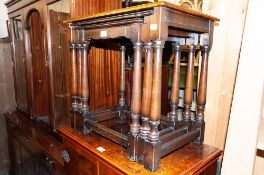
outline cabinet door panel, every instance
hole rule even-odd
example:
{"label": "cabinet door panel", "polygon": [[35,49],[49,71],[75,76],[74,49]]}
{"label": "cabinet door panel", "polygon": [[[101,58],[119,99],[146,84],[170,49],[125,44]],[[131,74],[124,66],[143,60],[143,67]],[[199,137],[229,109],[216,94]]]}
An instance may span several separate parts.
{"label": "cabinet door panel", "polygon": [[32,91],[33,99],[34,116],[37,117],[47,116],[49,113],[49,100],[48,75],[47,68],[46,64],[47,64],[45,56],[44,39],[44,30],[42,22],[41,14],[36,10],[31,11],[27,12],[29,16],[27,21],[29,30],[28,29],[29,36],[30,52],[31,56],[32,80],[33,87]]}
{"label": "cabinet door panel", "polygon": [[38,165],[37,161],[34,156],[34,155],[31,154],[25,147],[21,146],[21,150],[22,164],[23,175],[36,175],[38,171]]}
{"label": "cabinet door panel", "polygon": [[18,108],[25,112],[27,112],[28,108],[27,98],[27,94],[26,75],[25,56],[25,52],[24,41],[22,31],[22,19],[20,15],[12,19],[12,22],[13,20],[12,27],[14,43],[13,51],[14,69],[16,94],[17,104]]}
{"label": "cabinet door panel", "polygon": [[92,154],[85,150],[80,147],[74,145],[70,142],[65,141],[64,143],[64,147],[67,151],[69,155],[70,159],[69,163],[65,163],[64,172],[65,175],[73,175],[71,174],[80,175],[96,175],[98,174],[97,167],[98,169],[97,163],[97,159]]}
{"label": "cabinet door panel", "polygon": [[40,163],[39,168],[39,170],[38,175],[51,175]]}
{"label": "cabinet door panel", "polygon": [[15,137],[9,134],[8,137],[9,156],[10,162],[11,168],[10,166],[11,174],[22,175],[22,168],[21,161],[20,148],[20,144],[16,139]]}
{"label": "cabinet door panel", "polygon": [[113,168],[109,165],[106,164],[102,162],[100,162],[99,165],[99,175],[111,175],[109,174],[114,175],[119,175],[124,174],[120,172]]}

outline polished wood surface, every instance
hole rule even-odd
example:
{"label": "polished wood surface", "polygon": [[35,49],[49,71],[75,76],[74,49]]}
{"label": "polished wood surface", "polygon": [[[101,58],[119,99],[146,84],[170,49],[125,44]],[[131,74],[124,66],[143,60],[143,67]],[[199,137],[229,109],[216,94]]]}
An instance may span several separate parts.
{"label": "polished wood surface", "polygon": [[171,91],[171,110],[170,117],[172,121],[175,121],[177,118],[177,110],[179,102],[179,96],[180,78],[180,72],[181,54],[181,46],[177,43],[175,43],[174,48],[174,60],[173,75]]}
{"label": "polished wood surface", "polygon": [[[49,62],[49,72],[50,94],[51,98],[50,102],[50,106],[51,114],[49,115],[52,127],[55,128],[69,122],[70,116],[70,107],[71,103],[70,99],[71,83],[69,78],[71,74],[71,68],[72,64],[69,49],[70,51],[70,46],[68,42],[70,37],[69,32],[70,30],[67,25],[62,23],[63,20],[69,18],[69,13],[61,12],[56,9],[49,9],[48,12],[49,20],[48,24],[49,28],[48,37],[49,35],[49,46],[48,53],[50,61]],[[76,49],[75,52],[75,67],[76,65]]]}
{"label": "polished wood surface", "polygon": [[88,50],[90,46],[90,42],[87,42],[82,44],[83,56],[82,60],[81,77],[82,82],[81,85],[81,89],[82,107],[82,112],[84,113],[89,111],[88,99],[89,97],[89,90],[88,73],[88,55]]}
{"label": "polished wood surface", "polygon": [[206,103],[206,98],[207,86],[208,66],[209,52],[209,48],[207,47],[202,47],[202,58],[200,74],[199,85],[198,91],[197,106],[197,116],[199,119],[200,120],[204,120],[204,111]]}
{"label": "polished wood surface", "polygon": [[194,63],[195,51],[195,47],[194,45],[190,45],[189,48],[189,54],[188,59],[187,72],[185,84],[184,102],[184,120],[189,121],[191,120],[191,107],[193,99],[193,90],[194,72]]}
{"label": "polished wood surface", "polygon": [[[119,57],[120,59],[120,53],[118,45],[115,43],[109,43],[103,46],[105,49],[92,46],[91,50],[90,50],[88,67],[89,73],[89,80],[90,84],[89,88],[90,96],[90,111],[107,108],[111,107],[118,104],[119,96],[119,91],[120,69],[121,67]],[[116,48],[113,50],[109,48]]]}
{"label": "polished wood surface", "polygon": [[135,42],[137,43],[134,43],[134,58],[133,75],[133,85],[132,96],[131,109],[132,114],[139,115],[141,112],[141,99],[142,81],[142,74],[141,76],[142,71],[141,69],[142,51],[143,43],[139,42]]}
{"label": "polished wood surface", "polygon": [[162,55],[165,42],[163,41],[159,41],[159,40],[154,42],[154,57],[153,70],[152,77],[153,75],[152,86],[151,100],[150,119],[152,121],[157,121],[160,119],[161,113],[161,89],[162,71]]}
{"label": "polished wood surface", "polygon": [[[85,135],[78,132],[68,127],[65,127],[58,130],[62,134],[64,143],[66,143],[68,148],[75,150],[75,154],[69,154],[73,156],[77,153],[76,152],[82,156],[82,159],[90,159],[90,161],[93,156],[92,160],[102,162],[108,165],[112,169],[117,170],[121,174],[143,174],[141,175],[154,174],[156,175],[161,174],[199,174],[209,166],[215,162],[218,158],[221,155],[222,151],[213,147],[204,144],[200,146],[195,144],[189,144],[180,149],[175,151],[167,156],[161,159],[161,166],[159,170],[155,172],[150,172],[145,169],[143,165],[137,164],[139,163],[129,161],[127,158],[127,154],[126,149],[96,134],[92,133]],[[107,151],[101,152],[95,148],[102,147]],[[89,164],[82,164],[84,169]],[[67,165],[70,172],[71,163]],[[71,162],[76,166],[75,161]]]}
{"label": "polished wood surface", "polygon": [[135,6],[126,8],[118,9],[110,11],[102,12],[104,13],[99,13],[91,15],[84,17],[75,18],[63,21],[66,23],[69,23],[79,21],[95,18],[100,17],[114,15],[121,14],[125,12],[138,11],[142,10],[143,9],[153,8],[158,6],[162,6],[166,7],[171,8],[178,11],[188,13],[192,15],[197,16],[203,17],[208,19],[217,20],[215,21],[219,20],[219,19],[209,15],[196,11],[187,9],[174,4],[167,2],[161,1],[159,2],[151,3]]}
{"label": "polished wood surface", "polygon": [[44,43],[44,36],[45,36],[42,24],[42,19],[39,12],[36,9],[32,12],[29,11],[28,18],[28,26],[27,26],[29,30],[29,41],[32,64],[32,82],[33,90],[32,88],[33,98],[33,103],[34,111],[33,113],[34,117],[46,116],[49,115],[49,93],[48,89],[49,89],[48,79],[48,75],[46,63]]}
{"label": "polished wood surface", "polygon": [[31,120],[26,118],[23,114],[17,112],[15,113],[11,113],[5,114],[5,115],[7,122],[7,128],[12,132],[15,137],[21,138],[20,142],[27,146],[31,151],[36,152],[36,143],[42,147],[48,155],[62,166],[64,164],[63,160],[61,156],[62,146],[61,142],[59,141],[54,137],[50,134],[49,134],[47,125],[42,122],[32,121]]}
{"label": "polished wood surface", "polygon": [[142,104],[141,115],[144,117],[148,117],[149,119],[150,109],[151,92],[152,88],[152,75],[153,57],[153,44],[152,42],[148,42],[145,44],[145,48],[146,52],[145,55],[144,72],[144,76],[142,94]]}
{"label": "polished wood surface", "polygon": [[[169,69],[168,65],[164,64],[162,66],[162,92],[161,112],[162,115],[167,115],[168,111],[168,102],[169,104],[168,97],[168,73]],[[132,88],[133,82],[133,71],[131,70],[127,70],[126,73],[126,104],[131,107]],[[144,72],[145,70],[143,66],[142,68],[142,80],[143,80],[142,84],[144,84]],[[151,82],[148,86],[152,86]],[[143,95],[142,98],[143,100]],[[143,63],[142,65],[144,65]],[[153,58],[152,59],[153,61]],[[142,92],[143,94],[143,91]],[[150,92],[151,94],[151,91]],[[143,105],[142,106],[143,108]]]}
{"label": "polished wood surface", "polygon": [[[119,96],[119,90],[120,70],[121,68],[120,61],[117,59],[120,58],[119,46],[115,43],[109,43],[105,44],[100,43],[98,47],[98,44],[92,45],[89,54],[88,64],[89,88],[89,105],[90,111],[94,111],[100,109],[108,108],[118,104]],[[120,0],[110,0],[112,1],[104,0],[91,0],[87,1],[83,0],[70,1],[71,9],[70,14],[71,18],[83,17],[84,16],[91,15],[102,12],[121,8],[122,5]]]}

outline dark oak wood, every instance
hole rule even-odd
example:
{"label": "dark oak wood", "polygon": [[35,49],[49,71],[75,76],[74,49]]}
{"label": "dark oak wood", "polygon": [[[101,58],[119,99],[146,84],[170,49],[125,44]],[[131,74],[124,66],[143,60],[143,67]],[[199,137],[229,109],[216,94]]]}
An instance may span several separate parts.
{"label": "dark oak wood", "polygon": [[171,110],[170,117],[173,123],[174,122],[177,120],[177,110],[179,102],[179,96],[180,78],[180,72],[181,54],[181,48],[180,44],[176,43],[174,46],[174,62],[173,73],[173,77],[171,91]]}
{"label": "dark oak wood", "polygon": [[187,72],[185,84],[184,104],[184,117],[183,115],[184,120],[189,121],[191,120],[191,107],[193,99],[193,89],[194,71],[194,63],[195,51],[195,47],[194,45],[190,45],[189,48],[188,64],[187,68]]}
{"label": "dark oak wood", "polygon": [[[156,7],[159,6],[164,6],[170,8],[179,10],[181,12],[186,12],[195,16],[201,16],[201,17],[209,19],[218,21],[219,19],[209,15],[202,13],[201,12],[188,9],[179,6],[168,2],[160,1],[160,2],[145,4],[137,6],[129,7],[130,8],[125,8],[114,10],[111,11],[109,8],[107,12],[107,9],[101,8],[105,10],[104,11],[103,13],[98,13],[98,12],[94,14],[89,16],[81,15],[79,16],[86,16],[84,17],[78,17],[67,20],[65,20],[65,23],[69,23],[75,21],[80,21],[103,16],[114,15],[114,14],[127,12],[139,10]],[[81,3],[80,5],[82,5]],[[104,7],[103,5],[102,7]]]}
{"label": "dark oak wood", "polygon": [[[151,174],[199,174],[202,172],[205,174],[208,174],[207,169],[213,168],[212,174],[216,174],[216,168],[215,170],[216,161],[219,157],[221,155],[222,151],[213,147],[211,147],[205,144],[201,145],[194,144],[190,144],[170,154],[160,161],[162,165],[158,171],[154,172],[150,172],[143,168],[145,167],[135,162],[132,162],[127,159],[126,150],[114,143],[98,135],[93,133],[86,135],[80,133],[70,128],[64,127],[59,130],[63,137],[63,142],[67,145],[67,149],[69,149],[69,154],[73,161],[71,161],[65,165],[67,167],[68,173],[72,172],[77,173],[77,169],[83,169],[87,172],[99,170],[100,173],[96,172],[94,174],[104,174],[104,172],[114,172],[117,174],[140,174],[144,175]],[[102,147],[107,151],[104,152],[100,152],[95,148]],[[101,167],[102,164],[106,166]],[[98,165],[96,162],[99,162],[99,166]]]}
{"label": "dark oak wood", "polygon": [[145,57],[144,70],[144,77],[142,93],[142,106],[141,113],[142,117],[146,117],[149,118],[150,110],[151,91],[152,89],[152,74],[153,56],[153,43],[151,42],[147,42],[145,45],[146,53]]}
{"label": "dark oak wood", "polygon": [[31,151],[32,154],[36,154],[39,146],[53,159],[61,165],[59,166],[63,166],[63,160],[61,156],[62,149],[62,145],[60,141],[57,140],[61,137],[57,135],[53,137],[48,131],[48,125],[40,121],[32,121],[21,114],[21,113],[17,112],[15,113],[11,113],[5,114],[6,119],[7,123],[7,129],[10,134],[18,139],[21,144]]}
{"label": "dark oak wood", "polygon": [[[132,161],[139,161],[144,164],[144,167],[150,171],[157,171],[160,167],[160,159],[165,156],[188,143],[193,142],[202,144],[204,131],[204,122],[194,121],[191,117],[192,112],[191,110],[193,99],[194,61],[196,46],[201,44],[210,48],[212,43],[208,42],[212,36],[211,22],[218,19],[206,15],[182,9],[169,3],[161,2],[157,2],[133,7],[100,13],[81,18],[70,19],[65,21],[79,35],[77,41],[81,42],[88,39],[101,42],[108,40],[124,38],[128,39],[133,43],[134,51],[133,81],[131,103],[131,110],[130,120],[123,124],[130,127],[130,132],[126,133],[114,129],[115,124],[109,125],[103,125],[104,121],[111,119],[113,123],[115,115],[111,114],[111,111],[104,111],[105,115],[98,113],[90,113],[84,116],[80,123],[84,123],[87,130],[95,131],[111,140],[128,148],[128,158]],[[184,106],[183,121],[178,126],[174,120],[172,126],[171,120],[178,119],[176,112],[178,103],[179,83],[180,48],[176,48],[175,72],[172,91],[172,104],[174,117],[161,117],[162,71],[162,63],[163,49],[170,34],[174,33],[175,36],[182,32],[186,35],[186,44],[188,47],[188,55],[187,72],[184,97]],[[151,84],[151,97],[146,98],[141,96],[142,90],[142,72],[141,68],[142,60],[142,43],[150,41],[154,41],[154,59]],[[182,127],[189,127],[185,132],[179,132]],[[148,111],[149,107],[149,119],[144,116]],[[121,109],[118,116],[125,115]],[[146,74],[148,74],[148,64],[145,67]],[[140,137],[140,126],[141,128],[141,136],[143,132],[143,137]],[[145,131],[147,137],[143,139]],[[163,133],[162,139],[158,136]],[[172,32],[172,30],[178,31],[180,32]],[[150,103],[150,107],[145,105]],[[201,41],[198,39],[200,34]],[[181,40],[179,37],[175,40]],[[144,89],[150,89],[145,86]],[[87,122],[83,119],[86,118]]]}
{"label": "dark oak wood", "polygon": [[48,86],[49,88],[48,79],[48,74],[46,64],[45,54],[44,41],[44,32],[42,24],[42,20],[40,14],[37,10],[33,10],[35,11],[29,12],[28,17],[27,25],[29,34],[29,41],[32,64],[32,81],[33,87],[32,91],[33,99],[33,105],[34,109],[33,116],[36,117],[47,116],[49,113],[49,95]]}
{"label": "dark oak wood", "polygon": [[[51,9],[48,5],[48,17],[49,15],[48,22],[48,45],[49,43],[48,52],[49,60],[48,65],[49,63],[48,71],[49,69],[50,99],[50,113],[49,117],[52,128],[54,129],[62,125],[70,123],[70,118],[71,98],[70,100],[71,82],[67,80],[71,77],[71,59],[69,49],[70,51],[70,46],[68,42],[70,39],[70,30],[67,25],[62,23],[63,20],[69,18],[70,14],[69,13],[61,12],[57,9]],[[59,0],[57,3],[61,3]],[[75,52],[76,55],[76,49]]]}

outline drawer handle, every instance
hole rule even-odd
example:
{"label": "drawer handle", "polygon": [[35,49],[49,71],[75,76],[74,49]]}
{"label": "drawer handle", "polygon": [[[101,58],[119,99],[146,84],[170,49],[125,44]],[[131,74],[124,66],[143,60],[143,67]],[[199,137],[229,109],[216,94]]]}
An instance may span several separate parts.
{"label": "drawer handle", "polygon": [[62,157],[65,163],[69,163],[70,162],[70,158],[69,153],[65,150],[63,150],[62,153]]}

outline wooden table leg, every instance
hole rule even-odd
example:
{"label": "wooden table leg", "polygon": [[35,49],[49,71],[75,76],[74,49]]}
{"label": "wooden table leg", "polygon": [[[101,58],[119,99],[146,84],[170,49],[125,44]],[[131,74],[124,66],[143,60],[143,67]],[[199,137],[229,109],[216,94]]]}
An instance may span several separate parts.
{"label": "wooden table leg", "polygon": [[180,44],[176,42],[174,45],[174,55],[175,53],[174,60],[173,77],[172,83],[171,98],[171,111],[169,114],[170,120],[172,125],[174,126],[178,119],[177,111],[179,102],[179,96],[180,78],[180,71],[181,53],[181,48]]}
{"label": "wooden table leg", "polygon": [[190,45],[189,48],[188,64],[187,68],[187,72],[185,85],[184,100],[184,108],[183,121],[189,123],[191,120],[191,109],[193,97],[193,90],[194,72],[194,65],[195,51],[195,47],[194,45]]}
{"label": "wooden table leg", "polygon": [[89,112],[89,106],[88,102],[89,98],[89,90],[88,73],[88,51],[90,43],[90,41],[86,41],[88,42],[82,44],[83,48],[82,68],[81,77],[81,86],[82,104],[82,113],[85,114]]}
{"label": "wooden table leg", "polygon": [[120,49],[121,54],[119,55],[121,55],[120,59],[121,63],[120,80],[120,84],[119,95],[120,93],[119,106],[121,107],[125,106],[125,56],[126,48],[125,46],[121,46]]}
{"label": "wooden table leg", "polygon": [[154,57],[153,74],[152,89],[151,98],[150,119],[150,131],[148,137],[148,139],[145,145],[144,156],[144,167],[150,171],[156,171],[160,166],[160,158],[161,144],[159,138],[159,134],[158,127],[160,123],[161,109],[161,90],[162,68],[162,55],[165,42],[160,40],[156,40],[154,44]]}
{"label": "wooden table leg", "polygon": [[78,111],[77,90],[77,68],[76,51],[76,45],[75,43],[71,43],[70,45],[71,59],[72,71],[71,69],[72,74],[71,83],[71,90],[72,106],[72,111],[74,112]]}
{"label": "wooden table leg", "polygon": [[82,80],[81,82],[82,66],[82,44],[78,43],[77,46],[78,50],[77,69],[77,90],[78,106],[78,112],[80,112],[81,114],[82,110],[82,105],[81,93],[82,89],[81,91],[82,88],[81,86]]}
{"label": "wooden table leg", "polygon": [[140,119],[141,105],[141,69],[142,49],[142,42],[135,42],[134,45],[134,61],[133,80],[132,96],[131,109],[131,115],[132,121],[130,127],[130,131],[128,135],[128,143],[129,141],[128,150],[128,158],[132,161],[137,161],[138,143],[138,141],[137,141],[140,128],[139,119]]}
{"label": "wooden table leg", "polygon": [[206,103],[207,82],[208,67],[209,51],[209,47],[207,46],[203,46],[201,47],[202,57],[201,68],[200,73],[199,86],[198,90],[197,107],[197,113],[195,119],[195,126],[201,129],[201,136],[194,142],[201,144],[203,143],[204,139],[204,131],[205,127],[204,116],[204,111]]}
{"label": "wooden table leg", "polygon": [[149,123],[150,105],[151,99],[152,79],[153,56],[153,43],[151,42],[147,42],[145,45],[145,50],[146,50],[145,54],[144,73],[144,77],[142,95],[142,104],[141,115],[142,125],[140,129],[139,146],[139,151],[138,149],[139,154],[138,159],[139,162],[144,163],[144,145],[147,139],[147,137],[149,133],[150,128]]}

